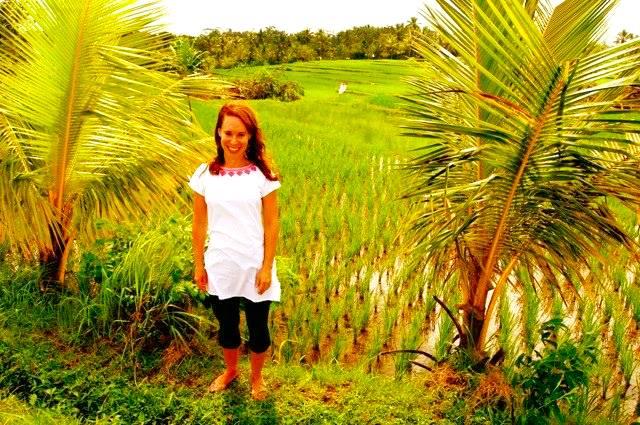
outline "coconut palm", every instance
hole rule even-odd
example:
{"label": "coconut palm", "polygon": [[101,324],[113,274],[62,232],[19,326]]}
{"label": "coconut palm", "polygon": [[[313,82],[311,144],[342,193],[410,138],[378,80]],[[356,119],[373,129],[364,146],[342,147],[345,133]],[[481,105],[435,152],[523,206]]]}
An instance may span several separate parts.
{"label": "coconut palm", "polygon": [[623,30],[617,34],[615,43],[616,42],[617,44],[621,44],[634,39],[638,36],[625,30]]}
{"label": "coconut palm", "polygon": [[204,52],[198,51],[194,46],[194,42],[191,40],[183,37],[177,39],[172,43],[171,48],[174,58],[174,66],[179,75],[184,77],[201,71],[203,64],[203,56]]}
{"label": "coconut palm", "polygon": [[635,208],[640,202],[640,166],[636,143],[630,135],[640,132],[637,101],[624,98],[625,89],[639,79],[640,42],[633,41],[595,52],[591,47],[603,32],[605,19],[617,0],[566,0],[553,10],[545,0],[438,0],[439,8],[428,9],[424,16],[456,54],[423,40],[416,47],[425,64],[423,75],[412,80],[413,93],[407,100],[408,132],[427,141],[408,168],[416,179],[408,194],[417,202],[415,232],[418,251],[445,282],[455,278],[462,294],[460,343],[478,358],[483,358],[492,311],[502,292],[510,289],[509,281],[522,274],[543,290],[580,290],[581,271],[588,269],[590,258],[599,258],[599,248],[606,244],[617,244],[633,250],[633,243],[607,202],[614,199]]}
{"label": "coconut palm", "polygon": [[75,239],[86,240],[93,236],[95,219],[131,220],[142,217],[152,210],[173,210],[181,184],[200,157],[208,137],[191,119],[186,100],[186,93],[196,96],[220,93],[221,85],[205,77],[178,79],[176,75],[159,72],[166,64],[161,52],[168,51],[167,39],[155,23],[161,13],[155,1],[119,0],[20,0],[20,14],[10,7],[2,9],[2,16],[17,33],[2,30],[0,64],[0,194],[0,239],[9,241],[16,251],[39,258],[47,266],[45,278],[62,282],[70,249]]}
{"label": "coconut palm", "polygon": [[[173,59],[172,64],[175,71],[183,78],[201,71],[203,67],[203,57],[204,53],[196,49],[192,40],[183,37],[177,39],[172,43],[171,48]],[[189,107],[189,111],[192,112],[192,104],[190,96],[187,95],[187,102]]]}

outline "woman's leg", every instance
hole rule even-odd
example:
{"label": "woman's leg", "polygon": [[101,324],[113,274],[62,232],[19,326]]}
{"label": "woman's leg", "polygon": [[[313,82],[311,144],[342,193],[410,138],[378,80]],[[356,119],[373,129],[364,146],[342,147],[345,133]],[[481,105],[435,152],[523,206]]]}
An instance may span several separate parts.
{"label": "woman's leg", "polygon": [[252,398],[261,400],[265,398],[266,394],[262,377],[262,371],[266,358],[268,349],[271,343],[268,326],[268,317],[270,305],[270,301],[259,302],[255,303],[248,300],[245,303],[246,316],[249,333],[249,344],[250,353]]}
{"label": "woman's leg", "polygon": [[220,391],[226,389],[229,385],[238,375],[239,348],[241,341],[239,329],[239,300],[236,298],[221,300],[215,296],[212,303],[213,310],[219,324],[218,340],[223,349],[223,353],[226,369],[221,375],[216,378],[209,388],[210,391]]}

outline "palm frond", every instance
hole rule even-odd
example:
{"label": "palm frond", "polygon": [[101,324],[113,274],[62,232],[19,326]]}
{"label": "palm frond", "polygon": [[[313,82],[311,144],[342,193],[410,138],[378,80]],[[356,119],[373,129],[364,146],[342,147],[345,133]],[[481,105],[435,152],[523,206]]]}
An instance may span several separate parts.
{"label": "palm frond", "polygon": [[[167,67],[163,52],[170,52],[169,39],[161,32],[157,22],[162,13],[157,1],[115,0],[100,0],[81,2],[66,0],[26,0],[20,3],[21,14],[9,9],[3,16],[18,32],[5,34],[1,42],[6,54],[0,58],[0,85],[3,89],[3,103],[0,109],[0,136],[9,143],[0,181],[12,188],[3,199],[0,220],[5,236],[17,244],[35,240],[51,246],[51,220],[63,223],[70,220],[88,233],[96,217],[124,218],[127,214],[133,218],[157,208],[168,210],[173,207],[187,173],[211,151],[208,137],[197,124],[188,106],[187,95],[206,98],[223,96],[227,86],[218,80],[201,75],[179,80],[176,75],[160,71]],[[10,221],[25,215],[25,207],[37,211],[32,217]],[[74,207],[79,208],[80,216],[73,213]]]}
{"label": "palm frond", "polygon": [[470,303],[483,311],[487,292],[510,257],[569,275],[566,267],[598,253],[599,244],[616,243],[630,248],[634,245],[604,200],[614,197],[630,205],[639,205],[640,168],[637,156],[637,139],[629,136],[640,132],[640,121],[624,92],[639,79],[640,50],[637,40],[590,54],[589,45],[600,36],[607,14],[617,1],[568,0],[554,10],[544,27],[532,19],[539,4],[514,0],[440,0],[441,11],[429,11],[426,15],[450,47],[448,52],[423,40],[416,48],[423,57],[428,77],[411,80],[415,94],[408,96],[406,132],[425,138],[425,144],[408,167],[417,182],[408,193],[421,201],[423,214],[417,219],[415,228],[421,252],[433,259],[460,258],[450,267],[461,267],[478,279],[472,286]]}

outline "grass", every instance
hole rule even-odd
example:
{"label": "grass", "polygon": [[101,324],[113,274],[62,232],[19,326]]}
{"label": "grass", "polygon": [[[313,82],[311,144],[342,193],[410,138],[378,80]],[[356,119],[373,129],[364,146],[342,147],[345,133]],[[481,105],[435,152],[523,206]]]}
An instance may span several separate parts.
{"label": "grass", "polygon": [[62,415],[50,409],[35,408],[20,400],[14,396],[9,396],[0,399],[0,423],[4,424],[21,425],[30,425],[34,424],[43,425],[73,425],[81,423],[77,419]]}
{"label": "grass", "polygon": [[260,70],[267,70],[288,80],[296,81],[304,87],[305,95],[304,99],[336,101],[338,85],[342,82],[347,82],[348,88],[345,97],[352,95],[364,99],[367,103],[376,104],[385,107],[395,105],[397,94],[402,94],[405,89],[402,79],[415,74],[410,61],[388,60],[367,61],[363,60],[335,60],[333,61],[319,61],[303,62],[278,66],[250,67],[240,67],[223,70],[219,70],[219,75],[229,79],[253,74]]}
{"label": "grass", "polygon": [[[3,399],[0,406],[17,406],[9,412],[0,411],[9,422],[14,420],[12,414],[25,423],[34,418],[44,418],[43,422],[58,420],[62,423],[74,423],[77,418],[107,423],[239,423],[247,424],[298,423],[356,424],[369,423],[452,423],[444,418],[446,408],[453,404],[449,394],[424,393],[425,380],[404,378],[395,380],[354,369],[345,369],[334,365],[296,366],[274,363],[265,370],[271,394],[265,402],[255,402],[249,399],[248,365],[245,359],[241,363],[242,377],[224,394],[207,394],[205,388],[223,366],[216,344],[200,347],[200,353],[186,357],[172,368],[162,371],[161,358],[150,356],[143,375],[135,384],[130,369],[113,347],[100,343],[80,349],[65,346],[52,334],[17,334],[5,327],[0,335],[0,385],[12,395]],[[47,410],[55,407],[59,411],[54,414]]]}

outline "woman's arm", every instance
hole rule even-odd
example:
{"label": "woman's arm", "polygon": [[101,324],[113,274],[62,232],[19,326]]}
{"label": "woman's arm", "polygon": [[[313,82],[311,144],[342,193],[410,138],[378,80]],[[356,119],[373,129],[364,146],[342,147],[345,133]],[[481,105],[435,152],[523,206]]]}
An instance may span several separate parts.
{"label": "woman's arm", "polygon": [[279,229],[279,216],[277,204],[277,191],[274,190],[262,198],[262,215],[264,230],[264,254],[262,266],[257,275],[256,282],[257,289],[259,294],[264,293],[271,285],[272,268],[275,255]]}
{"label": "woman's arm", "polygon": [[204,246],[206,237],[207,225],[207,208],[205,199],[201,194],[194,193],[194,208],[193,215],[192,238],[192,245],[194,260],[194,280],[201,291],[206,291],[208,278],[204,266]]}

